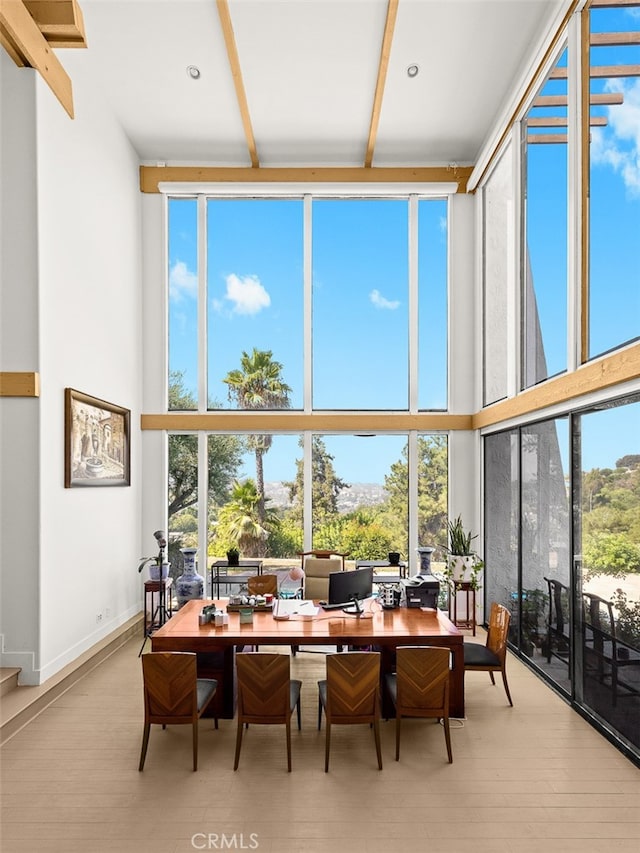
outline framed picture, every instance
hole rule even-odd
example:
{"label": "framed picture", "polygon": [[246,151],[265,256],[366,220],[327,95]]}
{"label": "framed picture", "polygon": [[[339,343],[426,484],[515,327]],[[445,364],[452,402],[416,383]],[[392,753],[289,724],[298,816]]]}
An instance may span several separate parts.
{"label": "framed picture", "polygon": [[92,487],[109,486],[130,486],[130,410],[93,397],[70,388],[65,388],[65,487],[88,486]]}

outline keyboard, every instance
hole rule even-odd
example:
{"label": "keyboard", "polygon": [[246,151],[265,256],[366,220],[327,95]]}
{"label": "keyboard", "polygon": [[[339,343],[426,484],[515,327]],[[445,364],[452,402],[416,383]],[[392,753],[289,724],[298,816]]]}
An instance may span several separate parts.
{"label": "keyboard", "polygon": [[344,602],[335,604],[331,604],[326,601],[319,601],[319,605],[324,611],[328,611],[342,609],[346,607],[353,606],[353,602]]}

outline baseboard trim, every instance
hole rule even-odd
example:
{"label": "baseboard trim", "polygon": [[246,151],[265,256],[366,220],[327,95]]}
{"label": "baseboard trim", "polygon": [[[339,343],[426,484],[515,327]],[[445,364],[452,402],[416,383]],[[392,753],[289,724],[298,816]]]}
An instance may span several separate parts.
{"label": "baseboard trim", "polygon": [[5,743],[54,701],[134,636],[142,635],[143,613],[138,613],[53,676],[38,686],[25,685],[17,687],[2,697],[0,712],[0,745]]}

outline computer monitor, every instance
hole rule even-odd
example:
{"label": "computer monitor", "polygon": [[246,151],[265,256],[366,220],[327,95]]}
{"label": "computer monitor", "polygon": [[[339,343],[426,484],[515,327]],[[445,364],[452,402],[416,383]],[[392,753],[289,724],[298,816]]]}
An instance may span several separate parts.
{"label": "computer monitor", "polygon": [[372,596],[373,580],[373,567],[366,567],[357,570],[332,572],[329,575],[329,605],[339,605],[344,603],[345,607],[353,605],[358,613],[361,608],[355,603]]}

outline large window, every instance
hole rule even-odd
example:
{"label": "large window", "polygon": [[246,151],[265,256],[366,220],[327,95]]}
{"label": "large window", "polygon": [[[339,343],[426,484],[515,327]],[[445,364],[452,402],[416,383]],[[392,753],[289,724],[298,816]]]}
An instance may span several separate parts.
{"label": "large window", "polygon": [[640,106],[640,79],[636,70],[640,64],[640,45],[637,38],[639,8],[591,8],[590,93],[592,102],[589,156],[589,239],[588,358],[640,337],[640,144],[638,113]]}
{"label": "large window", "polygon": [[367,200],[321,199],[313,204],[313,409],[408,409],[408,202],[404,200]]}
{"label": "large window", "polygon": [[[197,200],[192,199],[172,199],[168,200],[169,314],[169,372],[170,380],[169,409],[197,409],[198,399],[198,287]],[[180,387],[180,394],[175,393],[176,386]]]}
{"label": "large window", "polygon": [[532,103],[523,123],[525,135],[524,207],[523,296],[523,375],[522,386],[526,388],[565,370],[567,366],[567,266],[568,155],[567,134],[568,117],[567,78],[567,53],[566,49],[556,63],[550,75]]}
{"label": "large window", "polygon": [[[169,326],[169,386],[180,384],[185,394],[170,400],[171,409],[275,410],[280,409],[409,411],[447,409],[447,342],[448,204],[445,198],[306,198],[168,198]],[[410,360],[410,336],[418,338]],[[417,389],[413,403],[409,398],[411,383]],[[206,388],[206,402],[198,398],[202,387]]]}
{"label": "large window", "polygon": [[[207,204],[207,302],[208,396],[210,408],[258,409],[303,408],[303,205],[301,200],[281,199],[210,199]],[[278,376],[277,393],[269,393],[269,383],[261,381]],[[230,374],[237,375],[241,387],[227,382]],[[256,357],[253,352],[270,353],[269,357]]]}
{"label": "large window", "polygon": [[530,663],[636,753],[640,750],[640,460],[640,402],[632,398],[624,404],[609,403],[565,418],[549,420],[488,436],[484,439],[486,600],[500,602],[511,610],[510,643]]}
{"label": "large window", "polygon": [[581,557],[577,562],[577,587],[581,592],[577,604],[579,628],[576,639],[576,652],[581,665],[576,684],[578,696],[585,707],[616,730],[638,750],[640,746],[640,441],[640,401],[617,407],[606,406],[575,418],[573,439],[580,448],[581,467],[576,477],[575,505],[580,511],[575,520],[577,550]]}
{"label": "large window", "polygon": [[[396,197],[318,197],[302,196],[168,198],[169,330],[169,410],[223,414],[260,411],[265,418],[284,409],[311,412],[394,412],[447,408],[447,351],[448,203],[446,198]],[[436,545],[446,539],[448,457],[446,436],[386,431],[356,436],[353,431],[285,433],[280,422],[279,429],[255,435],[240,427],[237,434],[219,434],[213,429],[169,438],[169,529],[174,560],[180,565],[179,545],[199,543],[201,570],[234,543],[245,557],[260,557],[280,566],[299,559],[296,554],[306,546],[346,551],[351,559],[383,559],[392,550],[409,559],[411,545]]]}

